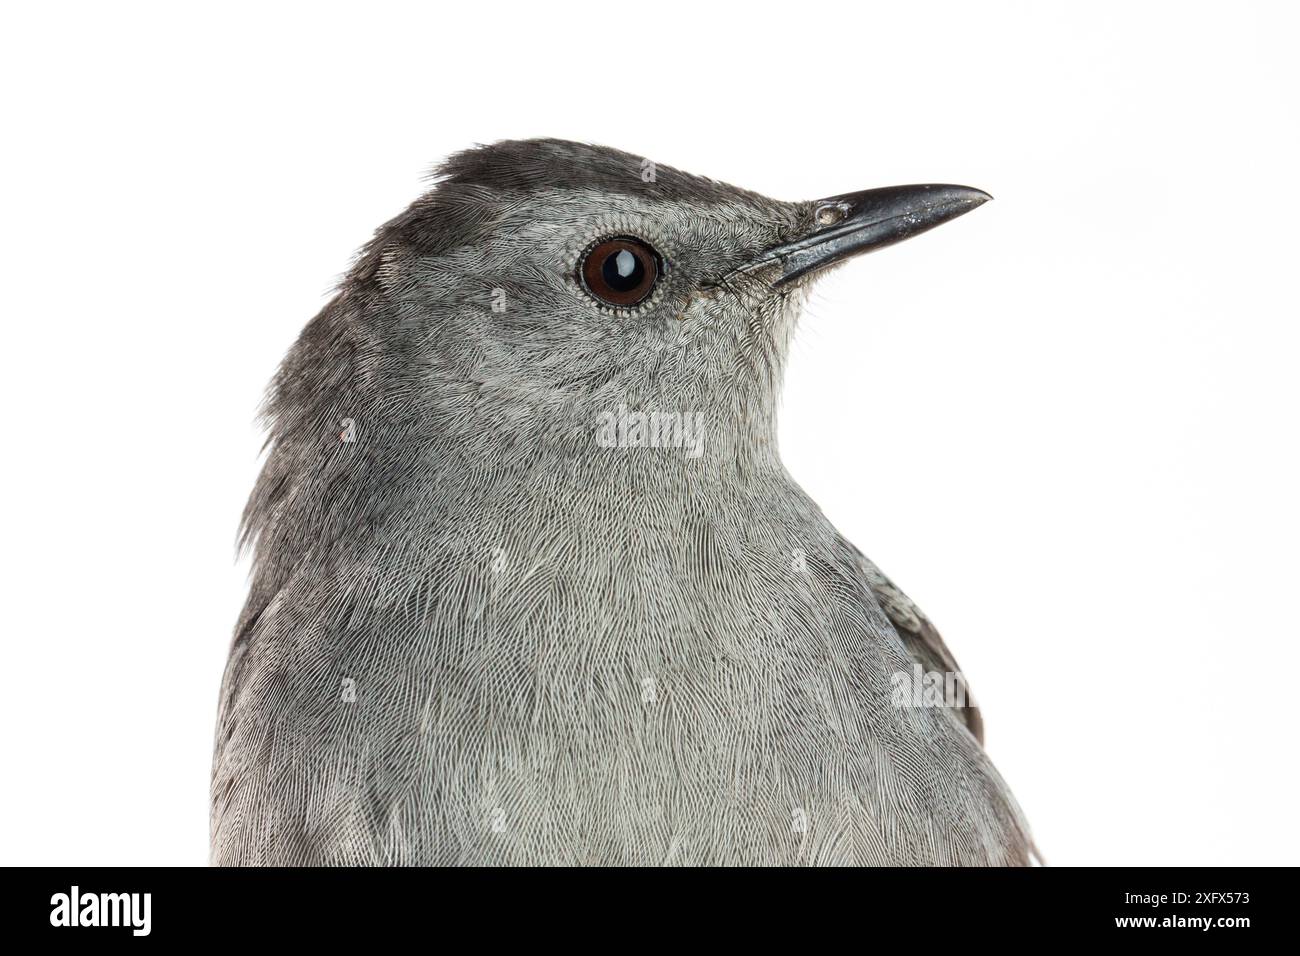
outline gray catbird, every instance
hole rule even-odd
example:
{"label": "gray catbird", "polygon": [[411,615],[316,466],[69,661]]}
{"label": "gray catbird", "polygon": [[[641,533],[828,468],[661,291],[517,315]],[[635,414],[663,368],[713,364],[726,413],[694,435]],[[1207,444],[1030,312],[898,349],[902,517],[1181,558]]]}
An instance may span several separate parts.
{"label": "gray catbird", "polygon": [[457,154],[441,167],[433,189],[381,229],[287,356],[266,399],[271,450],[245,513],[243,539],[256,547],[251,591],[236,632],[222,687],[212,782],[212,860],[227,864],[1026,864],[1032,844],[1016,803],[981,747],[981,721],[951,654],[923,613],[832,526],[784,469],[776,445],[776,410],[787,349],[809,283],[830,265],[952,220],[990,198],[971,188],[930,184],[863,191],[814,202],[784,203],[609,149],[550,139],[502,143]]}

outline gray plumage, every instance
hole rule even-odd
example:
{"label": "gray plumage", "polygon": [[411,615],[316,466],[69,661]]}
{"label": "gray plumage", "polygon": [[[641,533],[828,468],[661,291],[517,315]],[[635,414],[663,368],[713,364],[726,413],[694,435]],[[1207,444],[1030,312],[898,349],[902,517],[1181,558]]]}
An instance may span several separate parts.
{"label": "gray plumage", "polygon": [[[762,252],[815,229],[816,204],[780,202],[658,165],[647,178],[641,158],[599,147],[546,140],[503,143],[458,154],[442,166],[434,189],[377,232],[339,288],[289,353],[268,396],[269,455],[245,513],[243,538],[256,549],[250,595],[237,627],[221,693],[212,784],[212,861],[233,864],[1026,864],[1031,841],[1015,802],[981,747],[975,708],[896,706],[890,699],[896,674],[957,668],[934,628],[905,596],[833,528],[780,463],[775,418],[786,352],[810,276],[778,286]],[[606,236],[638,236],[662,254],[664,273],[649,300],[628,309],[599,304],[575,277],[584,249]],[[595,440],[601,422],[621,410],[699,415],[699,454],[672,447],[610,447]]]}

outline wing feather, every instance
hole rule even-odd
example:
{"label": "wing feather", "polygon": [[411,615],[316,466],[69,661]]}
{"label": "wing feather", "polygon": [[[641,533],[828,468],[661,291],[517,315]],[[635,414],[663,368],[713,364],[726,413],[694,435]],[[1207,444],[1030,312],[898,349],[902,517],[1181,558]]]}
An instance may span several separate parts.
{"label": "wing feather", "polygon": [[982,716],[963,673],[934,625],[909,597],[869,559],[857,551],[857,556],[868,585],[897,631],[909,653],[925,670],[947,674],[951,673],[962,690],[965,703],[961,715],[967,727],[982,746],[984,737]]}

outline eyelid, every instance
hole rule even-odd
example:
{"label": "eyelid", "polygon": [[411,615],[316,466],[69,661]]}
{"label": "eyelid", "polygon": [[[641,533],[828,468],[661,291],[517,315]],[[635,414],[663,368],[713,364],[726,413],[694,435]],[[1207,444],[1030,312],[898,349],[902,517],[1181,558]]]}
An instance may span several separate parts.
{"label": "eyelid", "polygon": [[[623,319],[651,313],[660,308],[665,299],[679,294],[684,277],[677,268],[676,244],[670,232],[649,216],[631,212],[618,212],[592,218],[568,237],[563,254],[563,268],[573,294],[579,297],[586,306],[606,315]],[[588,251],[601,241],[619,237],[633,238],[651,247],[657,253],[660,270],[659,279],[646,299],[633,306],[611,305],[593,296],[586,288],[580,273],[582,262]]]}

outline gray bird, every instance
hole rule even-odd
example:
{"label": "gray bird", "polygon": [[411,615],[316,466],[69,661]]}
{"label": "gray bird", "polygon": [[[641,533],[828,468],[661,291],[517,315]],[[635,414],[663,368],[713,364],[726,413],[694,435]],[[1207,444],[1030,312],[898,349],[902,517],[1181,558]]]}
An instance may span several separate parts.
{"label": "gray bird", "polygon": [[990,197],[966,186],[926,185],[867,190],[813,202],[781,202],[609,149],[551,139],[501,143],[460,153],[441,166],[433,189],[376,232],[332,298],[289,352],[268,393],[269,454],[245,512],[242,540],[255,548],[251,590],[234,637],[221,693],[212,779],[211,846],[215,864],[1027,864],[1032,844],[1019,808],[981,746],[981,720],[950,652],[923,613],[826,520],[784,468],[777,449],[777,404],[788,347],[809,284],[834,263],[922,232],[975,208]]}

